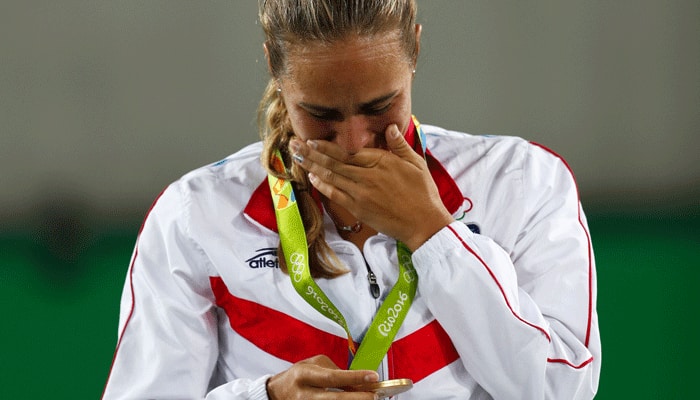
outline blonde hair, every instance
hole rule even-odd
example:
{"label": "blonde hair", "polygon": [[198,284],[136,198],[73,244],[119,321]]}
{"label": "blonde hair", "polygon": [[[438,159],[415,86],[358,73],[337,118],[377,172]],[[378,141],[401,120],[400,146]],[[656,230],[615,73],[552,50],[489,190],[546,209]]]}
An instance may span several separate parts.
{"label": "blonde hair", "polygon": [[[263,141],[262,163],[269,173],[292,182],[306,232],[309,249],[309,260],[312,276],[330,278],[349,272],[338,261],[336,256],[325,241],[322,215],[311,193],[311,186],[303,169],[292,163],[288,148],[289,141],[294,135],[284,102],[278,90],[278,82],[287,72],[287,57],[290,47],[312,42],[332,43],[354,35],[362,37],[377,36],[391,32],[398,32],[408,59],[414,63],[419,51],[415,32],[416,6],[415,0],[259,0],[259,18],[264,32],[271,77],[258,108],[258,123],[260,136]],[[291,166],[288,173],[278,173],[272,164],[275,150],[279,150],[286,165]],[[286,266],[280,245],[278,252],[281,267],[286,272]]]}

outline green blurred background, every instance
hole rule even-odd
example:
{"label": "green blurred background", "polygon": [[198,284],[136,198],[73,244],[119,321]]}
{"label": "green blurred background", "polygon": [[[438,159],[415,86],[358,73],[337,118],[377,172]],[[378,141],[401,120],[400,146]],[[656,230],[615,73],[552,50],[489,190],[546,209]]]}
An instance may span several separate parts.
{"label": "green blurred background", "polygon": [[[116,345],[119,300],[138,227],[151,202],[164,186],[192,168],[218,160],[255,139],[255,107],[267,79],[254,1],[5,1],[0,2],[0,296],[3,317],[0,332],[0,399],[18,398],[99,399]],[[598,309],[604,351],[599,399],[659,399],[700,398],[700,390],[694,381],[699,371],[700,281],[700,138],[700,1],[631,1],[599,2],[418,0],[420,20],[424,25],[423,45],[414,92],[414,111],[422,121],[473,133],[518,135],[544,144],[563,155],[576,173],[590,225],[598,269]]]}

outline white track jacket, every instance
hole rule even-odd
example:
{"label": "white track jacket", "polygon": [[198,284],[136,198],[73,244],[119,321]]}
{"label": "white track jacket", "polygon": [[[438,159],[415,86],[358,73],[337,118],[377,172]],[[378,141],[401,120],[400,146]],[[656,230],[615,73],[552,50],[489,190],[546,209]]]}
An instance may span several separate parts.
{"label": "white track jacket", "polygon": [[[415,300],[379,370],[380,379],[411,378],[415,387],[393,399],[592,399],[598,387],[601,351],[596,310],[596,275],[591,241],[572,172],[561,158],[545,148],[514,137],[473,136],[422,125],[427,138],[427,161],[445,204],[456,220],[422,245],[412,256],[419,279]],[[266,399],[265,379],[312,355],[327,354],[341,369],[348,366],[347,336],[342,328],[316,311],[295,292],[288,276],[279,269],[275,250],[279,241],[265,170],[260,166],[261,143],[256,143],[217,163],[193,171],[166,188],[153,205],[138,236],[121,301],[118,343],[103,399]],[[351,272],[335,279],[316,281],[344,315],[355,341],[360,341],[382,300],[398,278],[396,240],[379,233],[366,242],[362,251],[340,237],[328,215],[324,214],[327,241]],[[382,292],[377,300],[370,294],[366,262],[377,278]],[[406,139],[414,143],[412,125]]]}

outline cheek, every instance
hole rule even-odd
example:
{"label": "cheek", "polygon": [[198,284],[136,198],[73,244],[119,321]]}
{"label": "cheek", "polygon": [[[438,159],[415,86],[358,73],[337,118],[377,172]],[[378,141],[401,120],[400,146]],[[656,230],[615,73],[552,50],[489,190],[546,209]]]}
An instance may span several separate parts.
{"label": "cheek", "polygon": [[376,117],[376,126],[377,132],[383,133],[389,125],[396,124],[401,132],[405,132],[408,126],[411,116],[411,110],[407,103],[398,104],[384,115]]}
{"label": "cheek", "polygon": [[403,124],[398,115],[394,115],[393,113],[387,113],[386,115],[371,117],[369,117],[369,126],[370,131],[378,135],[383,135],[389,125],[397,124],[400,128]]}
{"label": "cheek", "polygon": [[295,134],[302,141],[318,139],[326,139],[331,135],[332,129],[329,123],[323,122],[311,117],[299,115],[298,113],[289,112],[290,121]]}

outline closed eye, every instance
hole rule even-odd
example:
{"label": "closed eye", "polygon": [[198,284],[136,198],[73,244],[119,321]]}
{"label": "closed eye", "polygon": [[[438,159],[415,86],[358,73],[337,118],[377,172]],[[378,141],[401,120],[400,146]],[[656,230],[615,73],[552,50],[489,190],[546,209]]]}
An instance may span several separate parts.
{"label": "closed eye", "polygon": [[380,115],[385,113],[391,108],[392,104],[393,103],[389,103],[384,106],[377,108],[378,107],[373,107],[363,110],[363,113],[367,115],[372,116]]}
{"label": "closed eye", "polygon": [[308,115],[320,121],[338,121],[343,119],[342,115],[339,110],[336,109],[302,103],[301,102],[300,106]]}
{"label": "closed eye", "polygon": [[309,115],[318,120],[323,121],[337,121],[342,120],[342,116],[339,112],[335,111],[323,111],[321,112],[308,110]]}

